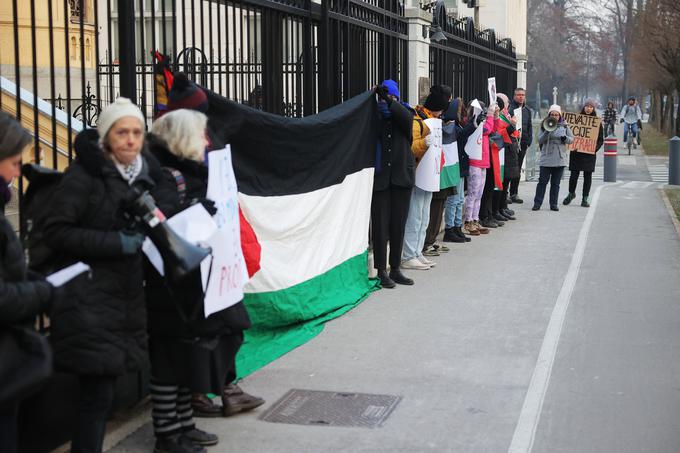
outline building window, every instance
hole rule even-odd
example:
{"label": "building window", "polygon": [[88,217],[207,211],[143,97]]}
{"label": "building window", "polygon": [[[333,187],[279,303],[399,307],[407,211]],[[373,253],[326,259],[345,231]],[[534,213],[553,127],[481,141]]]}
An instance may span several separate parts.
{"label": "building window", "polygon": [[70,57],[73,61],[74,60],[76,59],[77,49],[77,45],[76,38],[72,36],[71,39],[71,52]]}

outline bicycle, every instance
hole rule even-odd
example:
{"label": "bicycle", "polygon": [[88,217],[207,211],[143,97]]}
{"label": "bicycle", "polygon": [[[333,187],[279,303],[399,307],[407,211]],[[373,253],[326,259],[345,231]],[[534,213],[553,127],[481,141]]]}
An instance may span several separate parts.
{"label": "bicycle", "polygon": [[625,134],[627,137],[626,145],[628,150],[628,155],[631,155],[631,151],[633,148],[637,149],[637,144],[633,143],[635,138],[633,134],[633,123],[624,123],[625,130],[626,128]]}

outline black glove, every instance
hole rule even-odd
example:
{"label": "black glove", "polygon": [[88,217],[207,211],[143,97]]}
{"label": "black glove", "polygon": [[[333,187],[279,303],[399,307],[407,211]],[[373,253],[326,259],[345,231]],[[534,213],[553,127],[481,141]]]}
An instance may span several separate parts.
{"label": "black glove", "polygon": [[560,138],[562,143],[566,143],[567,138],[566,135],[561,137]]}
{"label": "black glove", "polygon": [[389,105],[392,101],[392,100],[389,96],[389,91],[387,87],[383,85],[379,85],[381,86],[376,87],[376,93],[381,100],[385,101]]}
{"label": "black glove", "polygon": [[145,239],[145,235],[135,232],[126,232],[120,231],[119,235],[121,243],[121,250],[124,255],[134,255],[140,250]]}
{"label": "black glove", "polygon": [[192,200],[190,204],[193,205],[199,203],[200,203],[211,216],[215,215],[217,213],[217,209],[214,201],[206,198],[197,198]]}
{"label": "black glove", "polygon": [[51,296],[47,302],[43,306],[43,312],[50,315],[52,311],[55,307],[59,307],[63,302],[65,298],[66,291],[64,286],[56,287],[48,283],[51,289]]}
{"label": "black glove", "polygon": [[486,117],[487,117],[485,113],[479,113],[481,114],[477,115],[476,124],[478,126],[484,122],[486,121]]}

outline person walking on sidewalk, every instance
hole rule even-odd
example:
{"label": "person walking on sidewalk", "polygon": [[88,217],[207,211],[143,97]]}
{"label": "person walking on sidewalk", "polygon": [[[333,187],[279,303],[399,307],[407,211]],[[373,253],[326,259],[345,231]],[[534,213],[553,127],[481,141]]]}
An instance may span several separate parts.
{"label": "person walking on sidewalk", "polygon": [[513,99],[510,104],[509,115],[514,116],[515,109],[522,108],[521,138],[520,139],[518,157],[518,167],[520,171],[520,176],[515,178],[511,178],[509,190],[510,197],[509,202],[520,204],[524,201],[518,197],[518,192],[521,176],[521,171],[527,150],[531,145],[533,141],[533,128],[532,124],[533,112],[526,104],[526,92],[524,88],[516,88]]}
{"label": "person walking on sidewalk", "polygon": [[614,134],[616,119],[617,121],[617,112],[612,101],[609,101],[606,108],[604,112],[603,119],[605,136],[609,136]]}
{"label": "person walking on sidewalk", "polygon": [[[432,193],[415,186],[412,192],[406,225],[401,267],[405,269],[428,270],[436,264],[422,255],[427,228],[430,218],[430,206],[432,198]],[[416,167],[432,143],[433,137],[428,127],[423,121],[428,118],[438,118],[448,108],[450,93],[440,86],[432,86],[423,106],[417,106],[412,126],[412,133],[413,139],[411,148],[415,157]]]}
{"label": "person walking on sidewalk", "polygon": [[642,113],[640,107],[636,103],[636,98],[632,95],[621,111],[620,118],[621,123],[624,123],[624,135],[623,140],[627,144],[629,129],[632,133],[633,137],[633,144],[636,149],[637,147],[638,126],[642,119]]}
{"label": "person walking on sidewalk", "polygon": [[549,197],[550,207],[551,211],[559,211],[558,202],[560,183],[567,161],[568,152],[565,145],[573,143],[574,139],[572,131],[564,121],[562,115],[562,111],[559,105],[553,104],[549,110],[549,116],[557,122],[557,126],[553,131],[549,131],[544,128],[542,123],[539,135],[540,156],[539,161],[540,173],[535,195],[532,210],[537,211],[541,208],[544,198],[548,182],[551,184]]}
{"label": "person walking on sidewalk", "polygon": [[473,133],[477,127],[476,123],[467,116],[464,102],[462,98],[456,98],[451,104],[443,116],[445,122],[454,124],[457,130],[456,139],[459,163],[460,175],[460,181],[456,189],[456,194],[447,198],[445,205],[445,230],[443,240],[445,242],[465,243],[472,240],[462,232],[465,195],[465,184],[470,172],[470,162],[469,157],[465,151],[465,147],[467,140]]}
{"label": "person walking on sidewalk", "polygon": [[[371,208],[372,238],[374,257],[374,265],[383,288],[394,288],[396,284],[413,285],[413,280],[403,275],[400,269],[405,229],[415,177],[415,160],[411,148],[414,110],[407,104],[401,102],[398,84],[392,80],[386,80],[375,90],[379,98],[378,106],[382,119],[382,128],[376,152],[375,173]],[[390,270],[388,275],[387,268],[387,245],[389,241],[390,247],[389,262]]]}
{"label": "person walking on sidewalk", "polygon": [[[571,150],[569,160],[570,179],[569,180],[569,192],[562,204],[569,205],[576,197],[576,189],[580,173],[582,171],[584,180],[581,207],[589,207],[589,194],[592,183],[592,175],[595,170],[596,162],[596,154],[602,145],[604,140],[604,132],[602,124],[600,124],[597,140],[595,153],[587,153],[576,150]],[[582,109],[581,114],[592,116],[597,116],[595,108],[595,101],[589,98]]]}
{"label": "person walking on sidewalk", "polygon": [[482,150],[481,159],[470,159],[470,170],[468,182],[468,193],[465,203],[466,208],[465,215],[464,231],[473,236],[489,233],[489,229],[480,225],[480,214],[483,204],[484,196],[487,192],[487,186],[489,185],[491,194],[493,190],[493,178],[489,184],[488,176],[490,169],[490,146],[489,137],[494,129],[494,122],[495,106],[490,106],[486,112],[484,110],[484,104],[480,102],[483,111],[473,117],[474,108],[470,107],[469,115],[477,128],[481,124],[483,124],[482,129],[481,146]]}

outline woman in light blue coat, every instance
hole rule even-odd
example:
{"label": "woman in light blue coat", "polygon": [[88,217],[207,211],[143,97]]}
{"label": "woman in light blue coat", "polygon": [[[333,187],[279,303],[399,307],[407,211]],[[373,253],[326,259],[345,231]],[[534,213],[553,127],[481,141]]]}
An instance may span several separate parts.
{"label": "woman in light blue coat", "polygon": [[540,209],[544,198],[548,182],[551,184],[549,197],[550,207],[551,211],[559,211],[558,202],[560,184],[567,161],[568,151],[565,145],[573,143],[574,139],[572,131],[564,121],[562,117],[561,107],[558,105],[552,105],[549,110],[549,116],[557,122],[557,127],[551,131],[546,130],[542,124],[539,136],[540,155],[539,159],[540,173],[532,210],[536,211]]}

